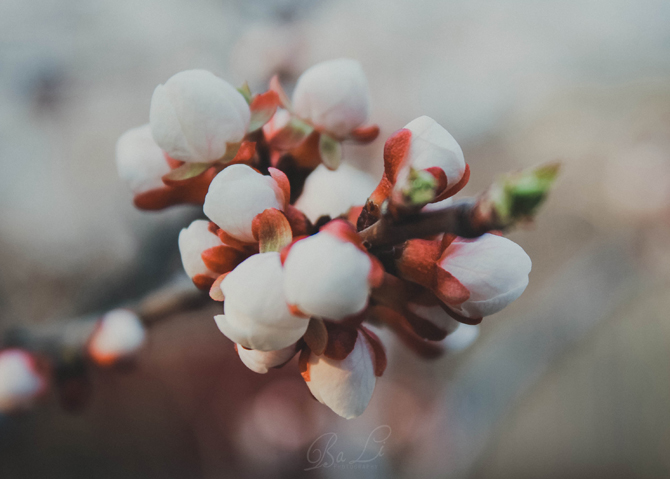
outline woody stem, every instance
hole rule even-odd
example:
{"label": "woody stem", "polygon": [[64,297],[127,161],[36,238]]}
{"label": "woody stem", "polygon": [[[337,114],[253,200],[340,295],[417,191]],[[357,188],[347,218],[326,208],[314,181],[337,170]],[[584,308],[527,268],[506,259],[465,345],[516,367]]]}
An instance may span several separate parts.
{"label": "woody stem", "polygon": [[466,238],[476,238],[489,231],[501,229],[505,226],[498,221],[490,208],[479,198],[467,198],[455,202],[451,205],[439,210],[422,212],[397,219],[385,214],[378,222],[359,232],[365,246],[370,250],[393,246],[414,238],[419,238],[444,233],[452,234]]}

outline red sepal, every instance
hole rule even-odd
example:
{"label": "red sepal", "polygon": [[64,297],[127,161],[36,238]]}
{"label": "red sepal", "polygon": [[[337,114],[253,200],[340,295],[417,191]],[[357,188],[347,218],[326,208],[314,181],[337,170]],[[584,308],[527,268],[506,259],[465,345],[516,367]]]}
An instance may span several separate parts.
{"label": "red sepal", "polygon": [[412,133],[410,130],[403,128],[394,133],[385,143],[383,155],[384,159],[384,173],[390,182],[394,184],[396,180],[397,173],[408,154],[410,149]]}
{"label": "red sepal", "polygon": [[412,239],[405,242],[400,257],[396,259],[395,263],[401,277],[429,288],[434,285],[437,266],[437,261],[441,253],[440,241],[420,239]]}
{"label": "red sepal", "polygon": [[209,295],[212,299],[216,301],[223,302],[225,298],[221,289],[221,283],[229,273],[227,272],[222,274],[215,280],[210,288]]}
{"label": "red sepal", "polygon": [[258,130],[260,128],[272,118],[281,102],[278,93],[272,90],[270,90],[261,94],[255,95],[249,107],[251,114],[249,129],[250,132]]}
{"label": "red sepal", "polygon": [[291,205],[288,205],[284,212],[289,222],[293,236],[295,237],[308,235],[312,231],[313,227],[310,221],[303,212]]}
{"label": "red sepal", "polygon": [[468,183],[470,176],[470,168],[468,164],[466,164],[464,173],[462,177],[459,182],[454,185],[450,188],[439,195],[437,197],[433,202],[438,202],[455,195]]}
{"label": "red sepal", "polygon": [[216,234],[222,242],[226,244],[242,251],[249,252],[247,251],[257,252],[257,245],[250,244],[237,239],[227,233],[223,230],[217,227]]}
{"label": "red sepal", "polygon": [[292,315],[304,318],[310,318],[310,315],[307,314],[301,311],[297,305],[293,304],[287,304],[289,311]]}
{"label": "red sepal", "polygon": [[259,252],[271,252],[269,251],[279,252],[286,246],[292,242],[292,233],[290,224],[283,212],[274,208],[269,208],[254,217],[252,224],[252,233],[259,243]]}
{"label": "red sepal", "polygon": [[344,360],[354,349],[358,333],[356,328],[331,321],[324,321],[328,335],[328,342],[324,352],[325,357],[335,360]]}
{"label": "red sepal", "polygon": [[428,359],[433,359],[439,357],[444,353],[444,349],[440,344],[427,341],[416,334],[405,317],[393,309],[379,305],[372,308],[372,316],[390,327],[393,332],[398,335],[399,339],[409,348],[422,357]]}
{"label": "red sepal", "polygon": [[379,259],[372,255],[368,255],[371,262],[371,267],[370,271],[368,275],[368,282],[372,288],[377,288],[381,286],[384,280],[385,270],[382,264]]}
{"label": "red sepal", "polygon": [[351,131],[348,138],[356,142],[364,144],[369,143],[375,140],[378,136],[380,132],[378,125],[369,125],[371,126],[359,127]]}
{"label": "red sepal", "polygon": [[443,303],[439,304],[445,312],[454,319],[459,322],[464,324],[471,325],[477,325],[481,323],[483,319],[482,317],[472,318],[465,317],[454,311],[447,305]]}
{"label": "red sepal", "polygon": [[387,359],[384,347],[382,343],[377,336],[377,335],[367,328],[361,326],[360,330],[365,337],[371,350],[374,364],[374,370],[375,376],[380,377],[382,376],[387,366]]}
{"label": "red sepal", "polygon": [[435,341],[442,341],[450,332],[440,328],[432,322],[416,314],[409,310],[405,310],[405,317],[415,333],[426,340]]}
{"label": "red sepal", "polygon": [[454,305],[458,305],[466,301],[470,296],[470,291],[455,277],[452,274],[440,267],[436,267],[435,283],[433,290],[440,299],[446,303]]}
{"label": "red sepal", "polygon": [[270,167],[268,170],[270,175],[275,181],[282,191],[284,196],[284,207],[286,208],[289,204],[291,193],[291,189],[288,177],[284,172],[276,168]]}
{"label": "red sepal", "polygon": [[438,197],[445,192],[448,184],[448,180],[446,175],[443,169],[438,167],[430,167],[425,170],[432,175],[435,179],[437,181],[437,185],[435,190],[436,194],[436,197]]}
{"label": "red sepal", "polygon": [[227,245],[220,245],[208,249],[202,252],[201,257],[206,267],[213,272],[221,274],[229,272],[247,257],[246,254],[239,250]]}
{"label": "red sepal", "polygon": [[193,282],[198,289],[205,291],[209,291],[211,287],[215,280],[215,278],[200,274],[196,274],[192,279]]}
{"label": "red sepal", "polygon": [[152,211],[161,210],[168,207],[180,204],[191,204],[200,205],[204,204],[204,200],[211,182],[218,172],[215,168],[210,168],[203,174],[183,182],[176,186],[165,186],[154,189],[135,195],[133,201],[136,207],[139,209]]}

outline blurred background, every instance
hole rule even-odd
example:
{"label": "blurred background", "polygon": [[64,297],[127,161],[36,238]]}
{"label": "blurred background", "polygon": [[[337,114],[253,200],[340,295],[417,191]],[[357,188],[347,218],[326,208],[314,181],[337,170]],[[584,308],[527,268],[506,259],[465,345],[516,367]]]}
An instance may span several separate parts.
{"label": "blurred background", "polygon": [[[476,194],[502,172],[557,159],[565,166],[557,187],[534,226],[510,234],[533,259],[530,287],[513,305],[448,343],[448,355],[434,362],[422,361],[388,338],[390,364],[365,414],[348,422],[313,401],[293,364],[263,376],[249,372],[211,319],[220,306],[174,316],[153,329],[136,371],[129,374],[95,373],[92,403],[81,415],[64,414],[53,400],[23,417],[0,417],[0,478],[169,478],[274,477],[551,478],[576,477],[641,478],[670,476],[670,7],[668,0],[494,0],[320,0],[98,0],[0,0],[0,329],[81,316],[135,300],[181,273],[176,235],[199,212],[187,206],[156,214],[135,211],[130,194],[115,175],[114,142],[123,131],[147,122],[152,89],[180,70],[205,67],[236,85],[246,80],[258,92],[277,71],[288,89],[303,70],[318,61],[345,56],[362,61],[373,96],[372,120],[383,128],[381,138],[368,147],[345,147],[347,160],[378,176],[385,137],[422,113],[431,116],[448,129],[462,145],[473,176],[463,195]],[[351,460],[365,452],[368,462],[319,467],[307,452],[320,453],[333,436],[330,452]]]}

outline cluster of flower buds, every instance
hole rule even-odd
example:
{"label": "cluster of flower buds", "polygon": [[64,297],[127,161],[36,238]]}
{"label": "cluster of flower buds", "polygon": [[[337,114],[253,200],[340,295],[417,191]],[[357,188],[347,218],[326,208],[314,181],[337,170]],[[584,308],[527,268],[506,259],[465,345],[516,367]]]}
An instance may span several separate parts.
{"label": "cluster of flower buds", "polygon": [[11,413],[26,409],[47,393],[50,389],[54,390],[62,406],[68,411],[78,410],[86,404],[90,395],[90,385],[87,373],[88,367],[117,368],[131,365],[146,341],[146,332],[142,323],[136,314],[126,309],[115,309],[95,320],[74,321],[46,331],[34,332],[27,330],[16,330],[10,342],[17,344],[0,351],[0,413]]}
{"label": "cluster of flower buds", "polygon": [[[449,199],[468,182],[470,171],[458,142],[441,126],[426,115],[414,120],[388,138],[384,150],[384,175],[377,186],[346,163],[337,171],[342,158],[341,141],[370,142],[378,136],[379,128],[365,125],[370,113],[369,87],[359,62],[343,58],[315,65],[302,74],[290,99],[274,77],[267,92],[253,95],[246,86],[237,89],[207,71],[183,71],[156,88],[151,102],[150,124],[123,134],[116,147],[120,175],[129,182],[139,209],[160,209],[180,202],[202,205],[206,219],[197,220],[181,231],[178,242],[184,269],[198,288],[208,291],[212,299],[223,302],[223,313],[214,318],[219,330],[234,343],[241,361],[255,372],[266,373],[298,356],[299,369],[312,395],[342,417],[352,418],[362,414],[387,363],[384,347],[372,328],[386,327],[398,335],[402,342],[425,358],[440,355],[440,342],[461,323],[476,324],[518,298],[527,286],[532,263],[521,247],[501,235],[495,202],[482,202],[477,212],[489,211],[486,219],[476,215],[479,226],[491,223],[480,232],[463,238],[445,226],[427,234],[411,232],[412,224],[437,210],[453,208]],[[383,232],[386,224],[405,228],[406,238],[393,244],[391,237],[381,241],[369,231]]]}

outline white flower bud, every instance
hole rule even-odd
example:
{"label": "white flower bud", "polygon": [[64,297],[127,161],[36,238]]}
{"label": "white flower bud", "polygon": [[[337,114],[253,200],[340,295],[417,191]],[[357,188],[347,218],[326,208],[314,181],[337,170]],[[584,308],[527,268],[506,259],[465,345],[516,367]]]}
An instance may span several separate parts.
{"label": "white flower bud", "polygon": [[139,318],[134,312],[124,309],[117,309],[109,312],[104,315],[90,338],[88,348],[89,354],[96,363],[102,366],[109,366],[119,361],[133,357],[144,344],[146,337],[146,332],[142,323]]}
{"label": "white flower bud", "polygon": [[450,305],[457,313],[469,318],[478,318],[491,315],[501,310],[521,295],[528,284],[532,264],[530,259],[521,247],[507,238],[487,233],[478,238],[472,240],[456,238],[443,253],[438,262],[438,266],[452,275],[469,290],[470,296],[466,301],[456,306]]}
{"label": "white flower bud", "polygon": [[283,211],[285,200],[283,191],[272,177],[263,175],[246,165],[236,164],[228,167],[221,171],[210,184],[204,203],[204,213],[215,223],[228,234],[242,241],[253,242],[252,224],[254,217],[269,208],[275,208]]}
{"label": "white flower bud", "polygon": [[339,361],[322,356],[311,354],[308,361],[308,378],[306,382],[311,392],[316,399],[330,408],[337,414],[347,419],[355,418],[364,412],[372,396],[376,382],[373,351],[367,340],[359,331],[353,351],[344,359]]}
{"label": "white flower bud", "polygon": [[287,347],[301,338],[307,329],[310,320],[291,314],[285,299],[283,289],[284,274],[278,252],[269,252],[254,255],[245,260],[226,276],[221,285],[221,289],[225,297],[224,314],[214,317],[217,325],[223,334],[233,341],[247,348],[263,351],[274,351]]}
{"label": "white flower bud", "polygon": [[293,357],[297,352],[295,343],[282,349],[271,351],[261,351],[245,348],[238,344],[236,349],[241,360],[248,368],[257,373],[264,374],[271,368],[279,366],[285,363]]}
{"label": "white flower bud", "polygon": [[11,349],[0,352],[0,413],[12,412],[30,406],[37,397],[46,387],[46,381],[42,374],[37,370],[34,360],[30,354],[18,349]]}
{"label": "white flower bud", "polygon": [[208,269],[204,263],[201,256],[204,251],[210,248],[223,245],[223,243],[216,234],[212,233],[209,229],[209,222],[205,220],[194,220],[188,227],[181,230],[178,240],[179,249],[183,266],[188,276],[192,278],[198,274],[216,278],[219,274]]}
{"label": "white flower bud", "polygon": [[230,84],[206,70],[187,70],[174,75],[163,85],[159,85],[155,90],[151,101],[150,116],[151,129],[156,143],[174,159],[189,162],[212,162],[223,157],[227,148],[227,143],[236,143],[241,141],[246,133],[250,120],[250,110],[244,97]]}
{"label": "white flower bud", "polygon": [[464,174],[466,166],[462,149],[450,133],[429,116],[422,116],[407,124],[404,128],[411,131],[410,149],[398,173],[396,184],[396,189],[403,189],[410,173],[410,168],[421,170],[434,167],[441,169],[445,173],[447,180],[447,190],[460,181]]}
{"label": "white flower bud", "polygon": [[170,172],[170,168],[165,158],[164,153],[156,144],[152,137],[150,125],[146,124],[126,131],[116,142],[116,161],[119,177],[127,183],[131,191],[136,194],[164,186],[161,177]]}
{"label": "white flower bud", "polygon": [[345,137],[353,130],[364,123],[369,118],[370,102],[370,95],[366,77],[359,62],[351,59],[342,58],[323,62],[313,66],[304,72],[299,78],[293,94],[293,104],[295,113],[300,117],[311,122],[315,125],[338,137]]}
{"label": "white flower bud", "polygon": [[303,191],[295,206],[303,212],[314,223],[321,215],[329,215],[332,219],[346,213],[353,206],[362,206],[376,187],[376,182],[370,175],[345,163],[336,170],[331,170],[321,164],[309,175],[305,183]]}
{"label": "white flower bud", "polygon": [[284,289],[288,303],[297,306],[299,310],[308,315],[336,320],[359,313],[367,306],[370,287],[369,277],[372,266],[370,258],[355,245],[323,230],[317,234],[299,241],[292,246],[284,264],[285,273],[284,282]]}

